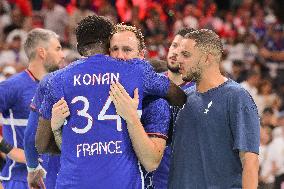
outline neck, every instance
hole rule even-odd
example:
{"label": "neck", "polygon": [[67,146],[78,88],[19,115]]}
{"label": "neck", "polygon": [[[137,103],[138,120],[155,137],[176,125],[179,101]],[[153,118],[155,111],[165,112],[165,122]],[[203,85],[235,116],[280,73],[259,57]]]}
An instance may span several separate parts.
{"label": "neck", "polygon": [[209,72],[209,71],[203,73],[202,76],[201,81],[196,84],[197,88],[197,91],[201,93],[204,93],[213,88],[215,88],[227,81],[227,78],[225,77],[221,74],[219,68],[218,70]]}
{"label": "neck", "polygon": [[182,75],[180,73],[176,73],[172,72],[169,70],[167,72],[169,79],[173,81],[176,85],[181,85],[181,84],[185,82],[182,80]]}
{"label": "neck", "polygon": [[31,61],[30,62],[28,68],[28,69],[33,75],[36,79],[41,80],[42,80],[42,79],[47,73],[47,72],[43,66],[39,61],[35,60]]}

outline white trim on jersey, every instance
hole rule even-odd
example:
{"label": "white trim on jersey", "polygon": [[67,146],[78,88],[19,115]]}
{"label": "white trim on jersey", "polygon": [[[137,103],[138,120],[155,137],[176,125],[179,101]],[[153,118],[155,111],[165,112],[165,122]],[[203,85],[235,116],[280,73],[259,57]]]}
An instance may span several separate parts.
{"label": "white trim on jersey", "polygon": [[140,162],[138,161],[139,170],[141,175],[141,181],[142,189],[144,189],[145,185],[144,181],[144,177],[143,173]]}
{"label": "white trim on jersey", "polygon": [[14,126],[27,126],[28,122],[28,119],[21,119],[3,118],[1,115],[0,118],[0,123],[4,125],[11,125],[11,122],[13,122]]}
{"label": "white trim on jersey", "polygon": [[[13,113],[12,109],[9,109],[10,117],[10,122],[9,122],[11,126],[13,138],[14,143],[14,147],[17,148],[17,139],[16,135],[15,124],[14,120],[15,120],[13,117]],[[13,163],[9,166],[9,176],[7,177],[0,176],[0,180],[10,180],[12,175],[11,173],[13,168],[14,167],[16,162],[13,159]]]}

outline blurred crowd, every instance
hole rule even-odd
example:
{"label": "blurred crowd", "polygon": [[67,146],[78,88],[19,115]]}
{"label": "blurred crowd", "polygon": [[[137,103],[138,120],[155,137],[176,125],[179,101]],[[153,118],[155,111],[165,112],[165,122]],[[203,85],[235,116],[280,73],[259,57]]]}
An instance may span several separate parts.
{"label": "blurred crowd", "polygon": [[284,52],[284,26],[276,15],[274,7],[278,5],[272,0],[240,0],[224,1],[202,0],[73,0],[0,0],[0,82],[14,74],[23,70],[27,65],[27,59],[23,50],[23,45],[27,32],[33,28],[40,27],[55,31],[60,37],[66,58],[64,64],[67,64],[80,57],[76,51],[75,26],[82,18],[95,13],[109,18],[116,23],[122,22],[133,25],[141,29],[144,35],[147,48],[146,58],[165,60],[169,46],[175,33],[183,27],[190,27],[195,29],[204,28],[212,29],[218,33],[222,39],[224,47],[224,55],[221,67],[225,75],[242,84],[252,96],[258,108],[261,122],[260,177],[260,188],[272,188],[273,183],[284,176],[284,56],[277,55]]}

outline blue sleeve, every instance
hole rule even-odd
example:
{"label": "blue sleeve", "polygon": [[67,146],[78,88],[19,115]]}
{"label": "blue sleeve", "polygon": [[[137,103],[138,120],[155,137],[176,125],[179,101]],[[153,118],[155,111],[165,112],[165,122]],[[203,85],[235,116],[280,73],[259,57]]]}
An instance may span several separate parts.
{"label": "blue sleeve", "polygon": [[15,100],[19,99],[15,96],[17,96],[17,92],[13,86],[15,85],[11,83],[8,82],[8,81],[4,81],[0,83],[0,112],[3,112],[7,110],[14,104],[15,104]]}
{"label": "blue sleeve", "polygon": [[35,111],[39,112],[39,109],[43,100],[43,96],[44,96],[43,92],[43,88],[46,86],[40,85],[39,85],[33,98],[30,106],[33,111]]}
{"label": "blue sleeve", "polygon": [[36,149],[35,144],[35,140],[36,132],[38,124],[39,117],[39,113],[35,111],[30,111],[27,127],[26,127],[24,135],[24,150],[27,163],[27,166],[31,168],[36,168],[38,165],[38,161],[39,155]]}
{"label": "blue sleeve", "polygon": [[45,91],[45,95],[44,95],[42,104],[40,110],[41,116],[45,119],[50,120],[52,115],[52,109],[53,105],[61,99],[61,97],[64,97],[63,88],[63,78],[61,74],[57,74],[49,80],[46,86]]}
{"label": "blue sleeve", "polygon": [[138,59],[134,59],[133,61],[135,61],[134,63],[139,66],[142,70],[143,74],[143,90],[145,94],[145,96],[148,95],[153,95],[161,97],[165,97],[167,94],[169,89],[170,83],[170,81],[165,75],[156,73],[151,65],[146,61]]}
{"label": "blue sleeve", "polygon": [[167,139],[168,131],[170,123],[170,119],[171,115],[170,111],[170,107],[167,101],[161,98],[154,97],[154,98],[149,96],[149,99],[147,96],[143,101],[143,111],[141,120],[144,127],[146,133],[150,136],[162,138]]}
{"label": "blue sleeve", "polygon": [[233,149],[241,151],[259,153],[260,137],[260,125],[258,113],[257,108],[252,98],[247,91],[241,89],[231,95],[229,111],[230,116],[229,121],[233,136],[234,142]]}

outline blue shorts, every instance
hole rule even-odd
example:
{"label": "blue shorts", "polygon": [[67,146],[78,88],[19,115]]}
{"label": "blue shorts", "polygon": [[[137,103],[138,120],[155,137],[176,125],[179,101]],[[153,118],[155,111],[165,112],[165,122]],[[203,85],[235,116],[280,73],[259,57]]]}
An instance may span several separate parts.
{"label": "blue shorts", "polygon": [[28,184],[27,182],[14,180],[4,181],[3,179],[2,184],[4,188],[5,189],[29,189]]}

